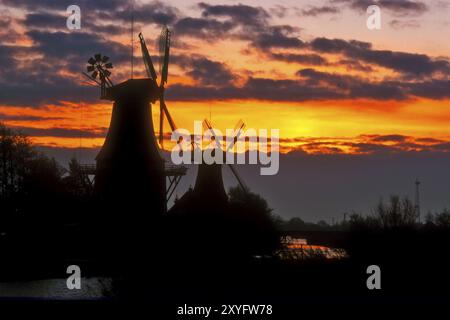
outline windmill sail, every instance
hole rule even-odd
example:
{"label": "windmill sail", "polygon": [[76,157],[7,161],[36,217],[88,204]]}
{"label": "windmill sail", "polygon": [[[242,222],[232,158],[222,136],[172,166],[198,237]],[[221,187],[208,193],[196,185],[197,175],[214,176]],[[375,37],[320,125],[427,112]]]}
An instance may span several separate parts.
{"label": "windmill sail", "polygon": [[[244,192],[247,192],[248,188],[247,187],[238,173],[236,168],[231,164],[228,164],[228,166],[232,172],[236,179],[239,185]],[[239,130],[238,131],[233,140],[233,143],[227,149],[227,151],[231,150],[232,146],[233,147],[241,133],[245,125],[242,120],[239,120],[236,126],[235,125],[235,130]],[[213,136],[216,137],[216,135],[212,126],[210,122],[206,119],[204,119],[203,124],[205,128],[210,130]],[[220,143],[218,143],[217,146],[221,147]]]}
{"label": "windmill sail", "polygon": [[234,130],[236,133],[231,144],[228,146],[226,151],[228,152],[233,149],[234,146],[238,140],[243,131],[245,127],[245,125],[241,118],[236,125],[234,129]]}
{"label": "windmill sail", "polygon": [[239,185],[244,192],[247,192],[247,187],[238,173],[236,169],[232,164],[228,164],[228,166],[232,172],[239,184]]}
{"label": "windmill sail", "polygon": [[[165,27],[164,26],[161,33],[159,50],[160,48],[160,71],[161,75],[160,92],[160,117],[159,138],[159,142],[162,149],[163,145],[163,134],[164,118],[167,118],[169,124],[172,131],[176,130],[176,126],[174,121],[169,112],[164,100],[164,84],[167,83],[168,73],[169,54],[170,40],[170,31]],[[147,71],[148,77],[152,79],[156,84],[157,75],[142,33],[140,33],[139,36],[144,63]]]}
{"label": "windmill sail", "polygon": [[170,38],[171,34],[167,27],[163,27],[161,33],[159,45],[160,53],[160,67],[161,79],[161,83],[162,87],[166,82],[167,84],[168,74],[169,57],[170,43]]}
{"label": "windmill sail", "polygon": [[173,119],[169,112],[169,111],[164,101],[165,100],[163,100],[159,102],[161,102],[161,106],[163,113],[166,116],[172,131],[176,130],[177,128]]}
{"label": "windmill sail", "polygon": [[139,36],[143,58],[147,73],[148,77],[155,81],[156,83],[157,75],[153,65],[151,58],[149,53],[143,36],[140,32]]}

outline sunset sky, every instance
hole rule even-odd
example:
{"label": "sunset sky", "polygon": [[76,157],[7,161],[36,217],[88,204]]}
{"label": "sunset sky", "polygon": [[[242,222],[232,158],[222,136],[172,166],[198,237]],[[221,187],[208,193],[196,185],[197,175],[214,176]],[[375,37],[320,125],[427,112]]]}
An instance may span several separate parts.
{"label": "sunset sky", "polygon": [[[440,148],[450,139],[449,79],[450,67],[449,17],[450,3],[443,1],[371,1],[381,6],[382,30],[367,30],[367,0],[326,0],[320,1],[211,1],[207,3],[186,1],[135,1],[135,77],[144,77],[144,68],[137,38],[139,32],[143,32],[155,61],[157,54],[156,41],[162,24],[167,24],[173,33],[169,82],[167,93],[168,106],[179,127],[191,129],[194,121],[211,116],[215,127],[231,129],[240,117],[251,128],[280,128],[283,152],[299,148],[309,152],[366,152],[373,145],[405,149]],[[99,90],[86,85],[82,76],[87,59],[97,51],[110,56],[115,66],[112,78],[116,83],[130,77],[130,1],[57,1],[1,0],[0,90],[0,119],[11,126],[19,127],[37,143],[49,146],[77,147],[81,143],[83,147],[100,146],[109,124],[111,105],[98,99]],[[78,4],[81,9],[81,30],[67,30],[66,25],[66,4]]]}
{"label": "sunset sky", "polygon": [[[450,150],[450,1],[390,0],[332,0],[310,1],[298,0],[270,1],[134,1],[135,32],[134,37],[135,78],[145,76],[137,34],[143,33],[154,61],[158,62],[156,42],[162,25],[166,24],[172,32],[171,58],[167,91],[167,105],[178,127],[192,129],[193,121],[211,117],[214,126],[221,129],[232,128],[240,118],[251,128],[280,128],[282,153],[296,151],[305,154],[362,154],[427,152],[446,153]],[[41,146],[57,148],[93,148],[101,146],[108,127],[111,113],[111,102],[99,100],[99,89],[86,84],[82,75],[89,57],[98,52],[110,56],[114,66],[112,80],[118,83],[130,77],[130,7],[133,1],[111,0],[0,0],[0,121],[22,130]],[[67,30],[66,25],[66,7],[72,3],[81,7],[81,30]],[[370,3],[381,7],[382,30],[368,30],[366,9]],[[154,108],[155,122],[159,108]]]}

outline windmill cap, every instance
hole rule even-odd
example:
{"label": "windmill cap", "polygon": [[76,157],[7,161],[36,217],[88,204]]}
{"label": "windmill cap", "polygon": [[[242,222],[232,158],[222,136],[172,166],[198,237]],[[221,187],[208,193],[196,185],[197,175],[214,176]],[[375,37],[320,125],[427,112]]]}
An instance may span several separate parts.
{"label": "windmill cap", "polygon": [[159,86],[155,85],[154,80],[147,78],[143,79],[130,79],[106,89],[106,94],[104,99],[109,100],[115,101],[121,99],[141,99],[148,100],[154,103],[158,98],[159,100],[160,92]]}

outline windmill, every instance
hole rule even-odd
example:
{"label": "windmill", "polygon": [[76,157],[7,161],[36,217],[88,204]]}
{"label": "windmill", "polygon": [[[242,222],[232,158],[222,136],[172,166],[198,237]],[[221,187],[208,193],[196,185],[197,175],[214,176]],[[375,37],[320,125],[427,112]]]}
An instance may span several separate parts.
{"label": "windmill", "polygon": [[[264,209],[260,205],[255,205],[259,200],[252,197],[235,167],[231,164],[227,164],[243,192],[242,197],[230,201],[224,187],[222,175],[222,164],[215,162],[211,164],[203,163],[199,164],[194,188],[190,188],[182,197],[176,200],[169,212],[169,216],[174,217],[173,231],[175,238],[174,243],[183,246],[180,252],[189,252],[188,258],[192,258],[192,247],[198,254],[198,259],[206,257],[220,261],[225,257],[235,259],[246,259],[262,252],[269,254],[277,247],[279,237],[276,230]],[[211,132],[211,141],[217,145],[210,149],[213,158],[218,155],[213,153],[223,152],[224,156],[231,151],[241,135],[245,125],[241,120],[236,125],[232,142],[225,150],[217,141],[219,137],[208,120],[203,120],[203,127]],[[197,144],[191,136],[191,149],[197,148]]]}
{"label": "windmill", "polygon": [[88,60],[88,64],[86,68],[88,73],[84,72],[83,73],[87,78],[100,86],[101,90],[101,98],[104,98],[106,95],[106,88],[110,88],[114,86],[113,82],[110,79],[111,72],[107,69],[113,69],[113,64],[110,62],[108,62],[110,58],[107,56],[103,56],[99,53],[96,54]]}
{"label": "windmill", "polygon": [[[224,155],[225,158],[226,154],[226,153],[231,151],[238,140],[243,131],[245,127],[244,121],[240,120],[239,120],[235,126],[234,130],[235,134],[233,138],[233,142],[228,146]],[[227,163],[227,165],[236,179],[241,189],[246,193],[248,189],[244,182],[238,173],[238,172],[234,165],[230,163]],[[210,122],[205,118],[203,122],[203,125],[205,129],[209,130],[212,134],[212,140],[216,140],[217,135],[216,134]],[[216,145],[221,149],[220,143]],[[199,170],[200,172],[200,167]]]}
{"label": "windmill", "polygon": [[[174,206],[170,209],[169,213],[177,215],[190,215],[193,213],[204,213],[208,215],[213,207],[215,211],[222,212],[226,212],[228,205],[228,197],[224,185],[222,171],[222,164],[218,163],[206,164],[208,163],[202,163],[198,165],[198,169],[194,187],[190,189],[179,199],[175,202]],[[235,127],[235,134],[231,144],[223,151],[220,144],[216,143],[216,147],[211,151],[211,155],[215,152],[223,152],[224,157],[226,157],[226,153],[231,151],[242,133],[245,126],[242,120],[239,120]],[[227,164],[238,183],[239,186],[245,194],[248,194],[248,189],[246,185],[236,169],[232,164]],[[203,128],[210,131],[211,135],[211,141],[217,141],[217,135],[209,120],[205,119],[203,122]],[[195,148],[199,148],[198,144],[194,141],[194,137],[191,136],[191,148],[193,154]]]}
{"label": "windmill", "polygon": [[177,128],[173,119],[171,116],[165,103],[165,98],[164,94],[165,90],[165,84],[167,84],[168,78],[169,55],[171,34],[168,28],[164,26],[161,32],[159,42],[159,69],[161,78],[158,86],[157,75],[142,33],[139,34],[140,43],[144,62],[148,76],[160,90],[159,95],[160,112],[159,125],[159,143],[162,150],[163,147],[163,132],[164,120],[166,117],[172,131],[175,131]]}
{"label": "windmill", "polygon": [[130,79],[115,85],[110,78],[113,66],[109,57],[98,53],[89,59],[84,76],[101,88],[100,99],[114,101],[109,129],[102,147],[96,157],[94,191],[94,197],[108,210],[118,215],[110,218],[120,224],[121,217],[120,210],[132,210],[137,214],[142,211],[141,207],[151,203],[151,210],[155,218],[166,211],[166,190],[164,162],[161,158],[153,127],[151,107],[160,97],[160,88],[154,83],[153,79]]}
{"label": "windmill", "polygon": [[[182,166],[166,166],[162,158],[153,126],[151,105],[159,100],[160,108],[160,125],[159,142],[162,149],[163,137],[163,126],[164,118],[167,118],[172,130],[176,130],[175,124],[166,106],[164,96],[164,87],[167,82],[170,44],[170,31],[165,27],[161,30],[160,43],[160,66],[161,82],[157,84],[157,75],[142,34],[139,35],[144,63],[149,77],[145,79],[130,79],[116,85],[110,80],[112,65],[110,58],[99,53],[90,58],[86,68],[86,72],[82,72],[90,81],[101,88],[101,99],[114,101],[113,111],[110,126],[104,144],[96,158],[96,165],[90,165],[86,173],[95,171],[95,178],[94,193],[98,195],[106,193],[110,194],[114,188],[108,186],[119,185],[118,180],[123,185],[142,185],[141,191],[153,189],[158,196],[156,202],[160,202],[161,195],[160,190],[164,184],[165,197],[164,208],[181,179],[186,174],[187,168]],[[119,174],[136,169],[138,162],[143,164],[140,169],[144,174],[137,174],[135,179],[119,177]],[[149,176],[160,171],[170,180],[168,184],[162,182],[159,176],[152,178],[153,182],[149,183]],[[115,198],[108,194],[107,198]],[[143,179],[137,179],[138,175]],[[137,190],[134,194],[140,194]]]}

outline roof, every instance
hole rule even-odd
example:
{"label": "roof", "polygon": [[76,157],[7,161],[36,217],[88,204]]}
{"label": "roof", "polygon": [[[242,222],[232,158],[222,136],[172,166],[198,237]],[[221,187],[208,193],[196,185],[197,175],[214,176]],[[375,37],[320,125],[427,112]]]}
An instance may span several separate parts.
{"label": "roof", "polygon": [[154,102],[159,98],[159,88],[152,79],[148,78],[144,78],[142,79],[129,79],[112,87],[106,89],[106,93],[104,99],[114,101],[120,99],[143,99],[148,100]]}

